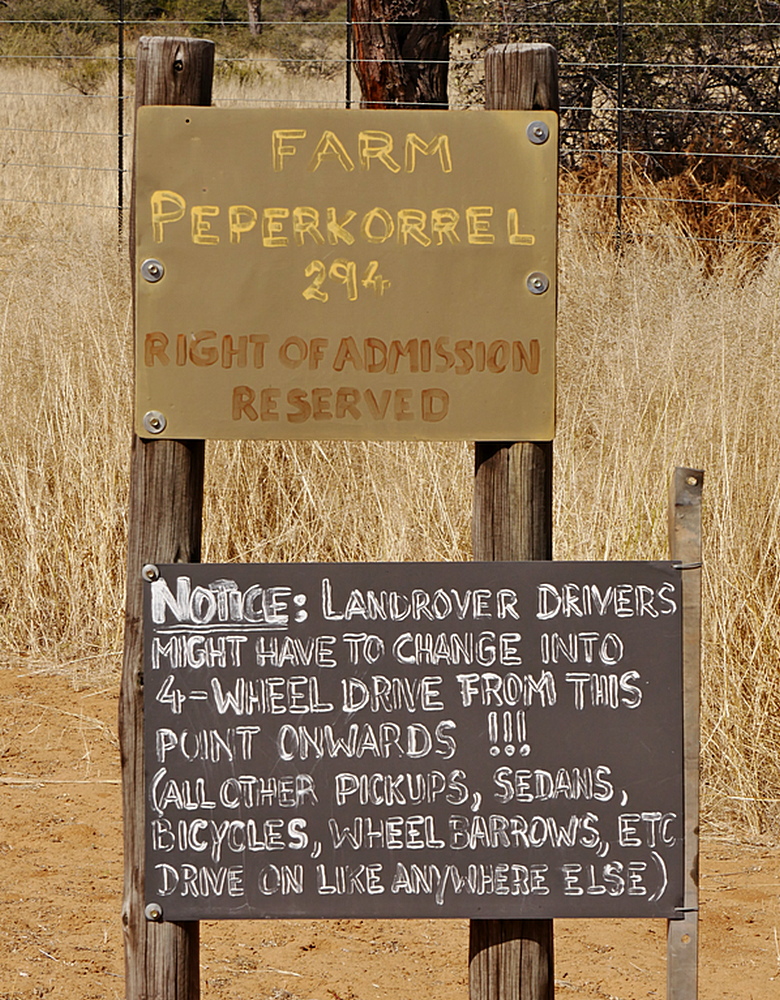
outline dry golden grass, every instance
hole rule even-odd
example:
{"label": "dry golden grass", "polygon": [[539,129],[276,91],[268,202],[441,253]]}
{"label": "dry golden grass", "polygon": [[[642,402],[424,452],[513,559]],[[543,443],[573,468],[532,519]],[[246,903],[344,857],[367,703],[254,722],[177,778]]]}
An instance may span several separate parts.
{"label": "dry golden grass", "polygon": [[[561,248],[559,414],[555,478],[555,557],[569,559],[665,558],[668,481],[675,464],[706,470],[703,761],[706,814],[711,823],[735,824],[752,835],[777,835],[780,792],[780,696],[776,679],[780,650],[780,434],[774,419],[780,382],[780,246],[759,259],[734,249],[705,260],[697,243],[682,239],[688,223],[656,201],[642,202],[643,226],[658,238],[626,244],[619,257],[607,235],[613,224],[595,199],[564,197]],[[117,669],[122,625],[131,372],[128,274],[112,211],[61,205],[111,205],[116,181],[112,174],[4,166],[0,207],[0,356],[3,360],[0,440],[0,646],[7,661],[20,658],[69,670],[82,684],[105,681],[105,663]],[[471,451],[467,444],[213,444],[209,447],[205,556],[206,560],[452,560],[470,558]],[[110,164],[107,138],[82,134],[113,130],[113,103],[70,93],[60,97],[30,97],[6,102],[0,126],[1,163]],[[63,88],[55,76],[37,70],[0,70],[0,91],[51,93]],[[217,99],[254,96],[229,82],[218,86]],[[281,98],[267,87],[255,95],[266,100],[311,100],[291,89]],[[566,182],[567,189],[595,193],[595,179]]]}

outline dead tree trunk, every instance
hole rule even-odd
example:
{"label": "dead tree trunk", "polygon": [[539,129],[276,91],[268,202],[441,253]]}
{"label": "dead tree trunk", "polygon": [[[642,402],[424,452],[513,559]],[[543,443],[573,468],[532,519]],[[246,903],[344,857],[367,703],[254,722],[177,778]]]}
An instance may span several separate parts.
{"label": "dead tree trunk", "polygon": [[250,33],[254,36],[259,36],[262,32],[263,28],[262,15],[262,0],[247,0],[247,6],[249,29]]}
{"label": "dead tree trunk", "polygon": [[448,75],[450,16],[446,0],[353,0],[355,52],[355,67],[361,89],[361,106],[365,108],[410,108],[415,107],[446,108],[448,103],[447,86]]}

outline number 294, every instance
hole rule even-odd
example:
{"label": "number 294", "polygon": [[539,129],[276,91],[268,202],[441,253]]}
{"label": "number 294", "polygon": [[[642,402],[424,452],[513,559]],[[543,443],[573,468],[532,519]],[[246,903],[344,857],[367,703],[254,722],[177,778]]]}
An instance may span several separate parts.
{"label": "number 294", "polygon": [[348,301],[357,301],[362,287],[380,298],[392,284],[379,273],[379,263],[374,260],[370,261],[359,277],[357,262],[338,257],[328,265],[320,260],[312,260],[305,268],[305,277],[312,279],[302,293],[303,297],[308,300],[323,302],[328,302],[331,294],[337,294],[330,290],[332,284],[343,286]]}

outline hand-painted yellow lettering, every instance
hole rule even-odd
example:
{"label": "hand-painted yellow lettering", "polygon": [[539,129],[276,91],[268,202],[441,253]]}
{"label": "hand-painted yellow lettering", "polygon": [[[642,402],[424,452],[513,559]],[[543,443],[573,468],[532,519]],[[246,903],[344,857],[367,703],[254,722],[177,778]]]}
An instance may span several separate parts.
{"label": "hand-painted yellow lettering", "polygon": [[325,241],[323,236],[319,230],[319,212],[315,208],[306,206],[298,206],[293,209],[293,233],[295,242],[299,247],[304,244],[307,233],[316,244],[322,245]]}
{"label": "hand-painted yellow lettering", "polygon": [[358,141],[359,159],[361,170],[369,171],[372,158],[377,160],[385,165],[391,172],[396,173],[401,172],[401,166],[390,155],[393,148],[393,138],[389,133],[378,130],[359,131]]}
{"label": "hand-painted yellow lettering", "polygon": [[311,172],[316,171],[324,161],[337,161],[345,171],[352,172],[355,168],[354,163],[349,156],[345,148],[335,133],[330,130],[325,130],[322,135],[313,154],[307,169]]}
{"label": "hand-painted yellow lettering", "polygon": [[163,332],[151,332],[146,334],[144,341],[144,363],[146,367],[152,367],[156,360],[165,367],[170,363],[166,351],[168,344],[168,338]]}
{"label": "hand-painted yellow lettering", "polygon": [[[361,235],[368,242],[374,244],[380,244],[385,242],[392,237],[395,230],[395,224],[393,219],[389,212],[383,208],[378,207],[371,210],[364,215],[361,224]],[[378,233],[373,232],[373,224],[376,219],[382,224],[382,231]]]}
{"label": "hand-painted yellow lettering", "polygon": [[258,214],[256,210],[250,206],[242,205],[231,205],[228,210],[229,222],[230,244],[239,244],[241,240],[241,236],[254,228],[257,222]]}
{"label": "hand-painted yellow lettering", "polygon": [[447,135],[442,134],[435,136],[428,144],[415,133],[408,133],[406,138],[405,151],[405,171],[411,173],[416,169],[416,157],[417,153],[427,156],[438,154],[442,172],[449,174],[452,170],[452,160],[449,139]]}
{"label": "hand-painted yellow lettering", "polygon": [[217,245],[220,241],[219,236],[210,232],[211,224],[207,219],[219,216],[220,210],[218,206],[201,205],[191,207],[191,222],[192,242],[201,245]]}
{"label": "hand-painted yellow lettering", "polygon": [[313,260],[307,266],[304,273],[306,277],[313,278],[312,282],[303,290],[302,294],[305,299],[326,302],[328,301],[328,293],[323,291],[321,287],[326,279],[327,275],[327,271],[322,261],[318,260]]}
{"label": "hand-painted yellow lettering", "polygon": [[456,244],[460,243],[460,237],[456,230],[460,217],[458,212],[453,208],[446,207],[436,208],[431,210],[431,229],[436,238],[437,245],[442,245],[446,237],[450,244]]}
{"label": "hand-painted yellow lettering", "polygon": [[348,210],[340,220],[334,207],[327,207],[327,224],[328,242],[332,245],[336,246],[340,240],[348,245],[354,244],[355,240],[355,236],[346,229],[346,228],[356,216],[356,211]]}
{"label": "hand-painted yellow lettering", "polygon": [[468,243],[474,245],[487,245],[495,243],[495,237],[489,230],[489,221],[493,214],[493,206],[468,206],[466,212]]}
{"label": "hand-painted yellow lettering", "polygon": [[329,269],[329,277],[334,281],[345,285],[347,292],[348,301],[355,301],[358,297],[357,274],[357,268],[356,263],[342,258],[338,258],[331,265]]}
{"label": "hand-painted yellow lettering", "polygon": [[[186,208],[186,200],[174,191],[164,190],[153,191],[150,198],[151,208],[151,215],[154,243],[162,243],[164,239],[164,225],[180,221],[184,216]],[[174,205],[172,209],[166,210],[165,204]]]}
{"label": "hand-painted yellow lettering", "polygon": [[281,220],[289,218],[289,208],[273,207],[263,209],[262,230],[263,245],[266,247],[282,247],[287,246],[289,241],[287,237],[279,234],[283,233],[284,227]]}
{"label": "hand-painted yellow lettering", "polygon": [[295,155],[298,148],[287,141],[304,139],[307,133],[305,129],[289,129],[287,130],[274,130],[272,133],[272,154],[273,170],[280,173],[284,167],[284,158]]}
{"label": "hand-painted yellow lettering", "polygon": [[510,208],[507,213],[507,218],[508,238],[510,245],[534,246],[535,238],[532,234],[522,234],[519,230],[519,214],[517,208]]}
{"label": "hand-painted yellow lettering", "polygon": [[379,263],[375,260],[370,260],[361,278],[361,283],[365,288],[373,290],[376,295],[380,297],[384,294],[385,290],[391,287],[391,282],[383,277],[378,271],[379,267]]}
{"label": "hand-painted yellow lettering", "polygon": [[418,209],[401,209],[398,213],[398,241],[400,245],[407,246],[410,237],[425,248],[431,244],[431,239],[425,231],[427,220],[427,213]]}

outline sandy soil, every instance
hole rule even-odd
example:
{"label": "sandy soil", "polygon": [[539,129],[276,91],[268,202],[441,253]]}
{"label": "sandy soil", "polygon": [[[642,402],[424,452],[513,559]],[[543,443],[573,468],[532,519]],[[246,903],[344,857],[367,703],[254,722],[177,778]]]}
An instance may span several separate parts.
{"label": "sandy soil", "polygon": [[[122,840],[115,688],[75,690],[69,678],[17,669],[0,669],[0,1000],[29,1000],[49,996],[64,1000],[124,997],[122,936],[120,922]],[[239,921],[202,924],[202,997],[212,1000],[402,1000],[421,993],[428,1000],[466,1000],[468,929],[466,921]],[[700,1000],[769,1000],[780,997],[780,856],[777,849],[712,838],[703,840],[701,915]],[[665,921],[556,921],[556,996],[573,1000],[633,1000],[666,996]]]}

